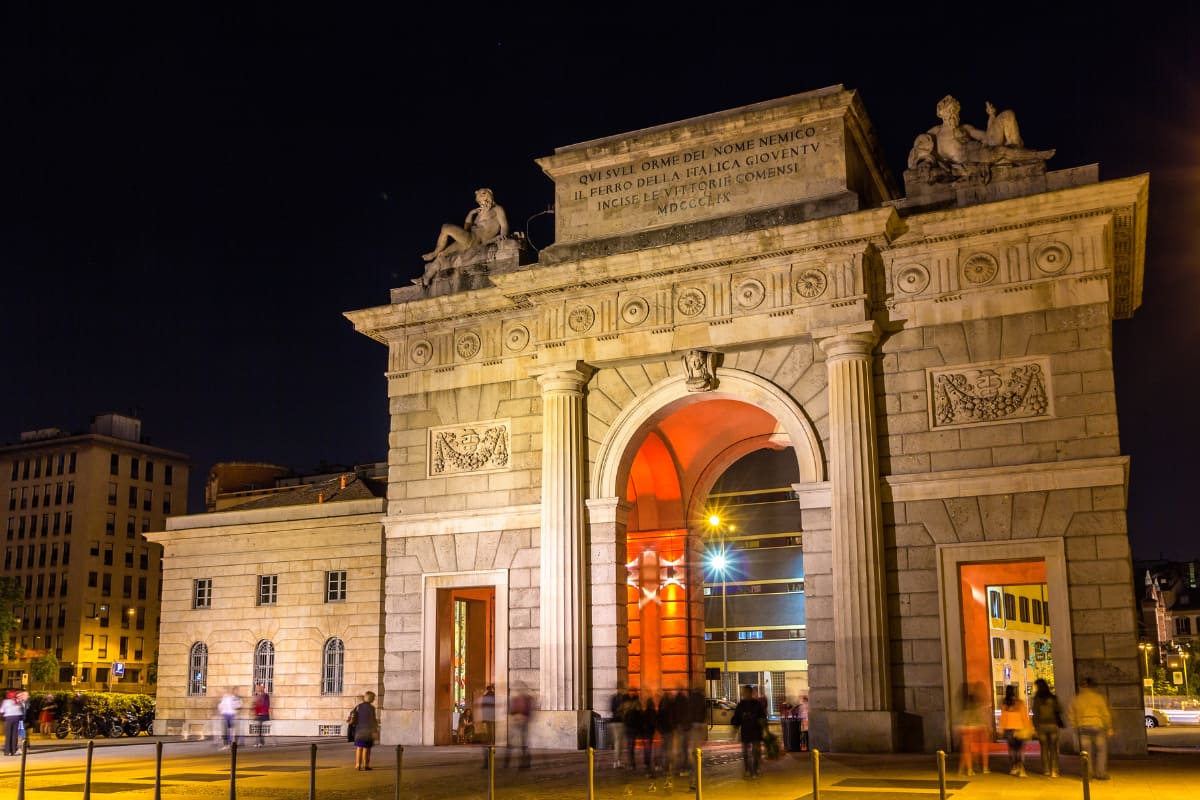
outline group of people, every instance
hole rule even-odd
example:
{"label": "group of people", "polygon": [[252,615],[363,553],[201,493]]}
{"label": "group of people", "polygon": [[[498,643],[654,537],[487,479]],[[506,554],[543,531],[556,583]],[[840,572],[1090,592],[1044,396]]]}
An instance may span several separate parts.
{"label": "group of people", "polygon": [[[1009,773],[1017,777],[1025,777],[1024,744],[1036,738],[1040,746],[1043,774],[1051,778],[1059,776],[1059,731],[1069,725],[1076,731],[1080,749],[1090,754],[1093,778],[1107,781],[1107,742],[1113,731],[1112,712],[1104,696],[1097,691],[1092,680],[1086,677],[1081,682],[1077,693],[1066,712],[1046,680],[1037,678],[1029,705],[1019,696],[1016,685],[1007,685],[999,711],[998,727],[1007,744]],[[992,712],[981,683],[964,687],[955,727],[960,740],[959,775],[974,775],[976,763],[984,774],[989,772],[989,754],[992,726]]]}
{"label": "group of people", "polygon": [[[694,689],[659,692],[657,699],[648,696],[643,702],[637,689],[630,689],[613,695],[610,726],[614,736],[614,766],[636,771],[636,749],[641,742],[645,770],[652,775],[657,771],[664,771],[669,775],[690,776],[695,779],[694,747],[702,740],[707,704],[702,692]],[[657,737],[660,743],[656,760],[654,743]]]}
{"label": "group of people", "polygon": [[[228,749],[237,738],[236,729],[236,720],[244,705],[237,686],[228,689],[222,696],[217,705],[217,710],[222,722],[221,749]],[[252,711],[257,729],[256,747],[265,746],[265,735],[270,717],[270,696],[264,685],[257,685],[252,700]]]}

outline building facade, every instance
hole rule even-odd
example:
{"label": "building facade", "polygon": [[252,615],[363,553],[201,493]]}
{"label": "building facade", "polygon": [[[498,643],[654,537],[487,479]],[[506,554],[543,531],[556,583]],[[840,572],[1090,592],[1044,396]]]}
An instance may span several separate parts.
{"label": "building facade", "polygon": [[[532,689],[540,705],[532,733],[534,744],[572,747],[621,686],[646,692],[703,685],[734,635],[803,628],[803,663],[789,650],[784,668],[728,665],[739,681],[781,671],[810,693],[812,743],[824,749],[868,751],[950,748],[952,714],[964,683],[995,684],[994,639],[1003,638],[1007,658],[1025,660],[1013,632],[1022,624],[1020,597],[1039,600],[1043,630],[1027,637],[1066,701],[1084,675],[1100,683],[1117,713],[1116,751],[1144,751],[1134,598],[1125,518],[1128,465],[1119,444],[1111,349],[1112,319],[1131,315],[1140,302],[1148,180],[1144,176],[1101,182],[1095,166],[1047,172],[1051,151],[1025,148],[1007,111],[994,131],[962,125],[954,97],[937,104],[938,125],[916,136],[901,190],[883,159],[857,93],[836,87],[559,149],[539,162],[555,186],[556,242],[526,264],[512,239],[441,254],[420,285],[393,289],[388,305],[347,313],[356,329],[387,346],[389,484],[383,530],[386,565],[382,666],[384,742],[445,742],[459,696],[457,641],[479,641],[477,670],[500,694]],[[801,560],[783,558],[771,579],[803,585],[803,611],[782,605],[762,620],[722,620],[720,647],[713,647],[713,532],[709,527],[722,477],[744,457],[762,451],[785,453],[789,464],[762,485],[790,492],[787,520],[771,531],[800,539]],[[1014,596],[1014,620],[1006,617],[1004,594]],[[998,618],[986,598],[1001,596]]]}
{"label": "building facade", "polygon": [[75,435],[56,428],[21,433],[20,442],[0,448],[0,497],[8,498],[3,573],[22,582],[25,604],[18,608],[19,624],[8,641],[17,659],[3,664],[5,686],[19,688],[32,660],[52,653],[61,669],[52,686],[97,690],[153,691],[153,670],[158,657],[162,549],[145,537],[148,531],[161,530],[170,515],[186,513],[188,464],[186,455],[143,443],[140,419],[117,414],[95,416],[89,432]]}
{"label": "building facade", "polygon": [[149,538],[164,548],[162,616],[163,625],[156,716],[158,731],[207,736],[223,693],[236,691],[247,705],[256,686],[262,685],[271,696],[270,735],[342,735],[348,712],[366,690],[380,693],[383,593],[382,517],[384,484],[370,478],[370,467],[362,471],[302,480],[279,476],[263,481],[264,470],[253,471],[262,486],[252,490],[237,481],[210,513],[174,518]]}

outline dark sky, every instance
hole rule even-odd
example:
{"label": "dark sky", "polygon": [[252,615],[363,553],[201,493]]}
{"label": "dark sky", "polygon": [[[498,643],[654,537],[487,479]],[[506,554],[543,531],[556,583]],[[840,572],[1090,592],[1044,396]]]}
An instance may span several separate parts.
{"label": "dark sky", "polygon": [[[1190,500],[1195,495],[1200,434],[1193,415],[1200,330],[1197,224],[1200,193],[1200,50],[1193,42],[1199,15],[1141,4],[1095,2],[1067,11],[1044,5],[912,5],[890,16],[853,4],[726,4],[718,12],[683,3],[657,18],[650,6],[561,4],[551,17],[498,3],[482,15],[459,5],[427,9],[445,22],[418,22],[398,8],[389,14],[299,13],[283,3],[268,11],[136,14],[114,8],[66,11],[39,4],[0,18],[0,330],[4,361],[0,442],[41,426],[82,430],[95,412],[136,410],[152,443],[189,453],[193,461],[192,511],[200,508],[202,478],[217,460],[261,460],[308,470],[322,461],[357,464],[386,458],[385,349],[353,331],[342,311],[386,304],[389,290],[417,276],[441,222],[462,220],[477,186],[491,186],[516,229],[553,202],[552,185],[533,161],[554,148],[840,83],[859,91],[897,178],[915,134],[937,123],[933,107],[948,92],[962,101],[965,123],[984,125],[984,100],[1015,111],[1028,146],[1057,149],[1051,169],[1099,162],[1102,179],[1151,174],[1149,240],[1143,305],[1131,320],[1115,323],[1114,348],[1123,451],[1132,457],[1130,524],[1135,557],[1197,558]],[[552,218],[543,214],[528,224],[532,243],[543,248],[552,240]]]}

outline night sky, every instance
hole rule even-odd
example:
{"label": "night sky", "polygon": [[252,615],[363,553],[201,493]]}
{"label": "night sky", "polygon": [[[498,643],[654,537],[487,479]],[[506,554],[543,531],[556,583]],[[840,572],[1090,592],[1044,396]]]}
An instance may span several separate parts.
{"label": "night sky", "polygon": [[1197,224],[1200,193],[1200,49],[1192,42],[1200,15],[1147,4],[1086,3],[1070,13],[1036,5],[913,5],[890,17],[845,4],[729,4],[718,12],[675,3],[672,17],[607,3],[561,5],[551,17],[500,4],[481,16],[447,5],[440,26],[406,16],[333,11],[304,16],[282,3],[270,11],[207,11],[195,17],[138,15],[103,4],[102,10],[0,12],[0,74],[0,328],[4,362],[0,441],[15,441],[20,431],[53,426],[83,431],[93,414],[114,411],[139,415],[150,443],[188,453],[194,463],[190,510],[202,510],[202,480],[213,462],[264,460],[301,469],[386,459],[385,347],[354,332],[341,312],[388,303],[388,290],[419,275],[441,222],[461,222],[479,185],[492,187],[511,220],[539,248],[552,242],[552,184],[533,161],[559,147],[841,83],[860,93],[898,182],[913,136],[937,123],[934,106],[948,92],[962,101],[964,122],[984,126],[984,100],[1015,111],[1027,146],[1058,149],[1051,170],[1099,162],[1102,180],[1150,173],[1150,222],[1143,306],[1113,330],[1122,450],[1132,458],[1130,528],[1135,558],[1198,558],[1192,513],[1200,438],[1195,418],[1200,312]]}

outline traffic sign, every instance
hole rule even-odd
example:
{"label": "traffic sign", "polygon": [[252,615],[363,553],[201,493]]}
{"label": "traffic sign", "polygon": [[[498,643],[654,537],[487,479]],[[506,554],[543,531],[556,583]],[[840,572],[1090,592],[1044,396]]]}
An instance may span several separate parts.
{"label": "traffic sign", "polygon": [[125,672],[125,666],[124,662],[112,662],[112,673],[115,678],[120,678],[124,676]]}
{"label": "traffic sign", "polygon": [[1183,673],[1182,671],[1174,671],[1172,674],[1173,683],[1176,685],[1183,685],[1184,682]]}

